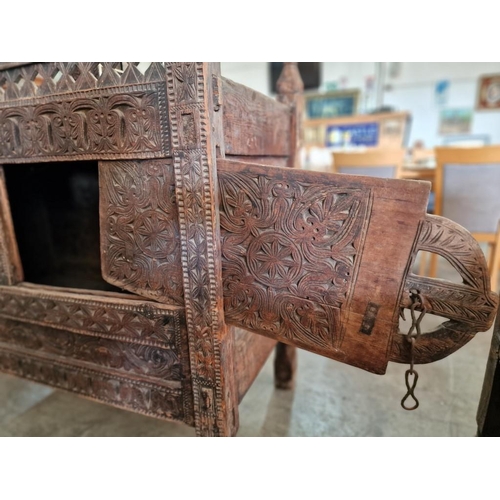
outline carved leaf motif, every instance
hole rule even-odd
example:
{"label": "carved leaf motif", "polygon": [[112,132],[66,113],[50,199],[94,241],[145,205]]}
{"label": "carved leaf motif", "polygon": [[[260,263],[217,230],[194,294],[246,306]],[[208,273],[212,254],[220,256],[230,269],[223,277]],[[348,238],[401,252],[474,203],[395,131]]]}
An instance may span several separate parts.
{"label": "carved leaf motif", "polygon": [[178,103],[195,100],[196,94],[196,67],[195,63],[182,63],[174,65],[174,74],[176,81],[177,97]]}

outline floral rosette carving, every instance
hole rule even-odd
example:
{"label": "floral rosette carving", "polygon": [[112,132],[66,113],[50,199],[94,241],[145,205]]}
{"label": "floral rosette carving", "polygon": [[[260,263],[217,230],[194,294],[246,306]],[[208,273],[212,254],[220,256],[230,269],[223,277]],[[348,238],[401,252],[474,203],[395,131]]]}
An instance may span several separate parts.
{"label": "floral rosette carving", "polygon": [[340,308],[349,300],[352,277],[356,273],[363,218],[367,205],[367,198],[360,190],[330,188],[323,185],[270,178],[264,175],[253,175],[222,171],[219,175],[221,195],[221,223],[225,311],[227,320],[248,328],[301,342],[305,345],[312,343],[326,349],[341,341],[341,327]]}

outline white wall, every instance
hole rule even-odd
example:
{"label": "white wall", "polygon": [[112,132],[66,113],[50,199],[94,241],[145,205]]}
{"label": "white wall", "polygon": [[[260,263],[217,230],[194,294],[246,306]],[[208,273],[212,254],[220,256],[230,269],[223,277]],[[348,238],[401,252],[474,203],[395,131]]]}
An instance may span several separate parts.
{"label": "white wall", "polygon": [[221,62],[221,74],[225,77],[237,82],[245,85],[266,95],[270,95],[269,89],[270,83],[269,63],[265,62]]}
{"label": "white wall", "polygon": [[[439,120],[439,114],[442,107],[453,108],[469,108],[474,109],[479,76],[491,73],[500,73],[500,63],[400,63],[400,72],[396,78],[390,78],[390,72],[386,72],[386,89],[384,93],[384,104],[393,106],[400,110],[406,110],[411,112],[413,120],[410,136],[410,146],[416,140],[423,140],[426,147],[431,147],[443,144],[444,137],[438,134]],[[472,121],[471,134],[485,134],[490,136],[492,143],[500,143],[500,112],[482,111],[484,112],[474,112]],[[437,104],[435,96],[435,84],[441,80],[449,80],[450,84],[447,102],[443,107]]]}
{"label": "white wall", "polygon": [[[459,107],[474,108],[476,96],[478,77],[483,74],[500,73],[500,63],[451,63],[384,63],[385,71],[385,89],[383,95],[383,104],[393,106],[398,110],[411,112],[413,118],[409,142],[410,146],[415,140],[422,140],[427,148],[443,144],[443,137],[438,134],[440,106],[435,101],[435,84],[441,80],[450,80],[450,85],[446,107],[452,108]],[[359,88],[362,92],[360,112],[371,111],[376,105],[376,91],[365,92],[367,78],[376,76],[376,62],[324,62],[322,66],[321,90],[325,90],[327,82],[344,82],[344,88]],[[222,75],[269,95],[269,81],[268,62],[255,63],[222,63]],[[474,112],[471,134],[489,134],[492,143],[500,143],[500,112]],[[392,69],[399,70],[394,73]]]}

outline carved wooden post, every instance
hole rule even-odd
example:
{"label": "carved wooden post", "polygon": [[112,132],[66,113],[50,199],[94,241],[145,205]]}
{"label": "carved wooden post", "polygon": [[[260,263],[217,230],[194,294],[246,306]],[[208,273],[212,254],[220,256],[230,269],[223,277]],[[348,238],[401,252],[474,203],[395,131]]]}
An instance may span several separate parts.
{"label": "carved wooden post", "polygon": [[215,63],[169,63],[167,67],[167,88],[176,189],[176,196],[179,213],[184,290],[193,392],[196,434],[206,436],[226,436],[235,434],[238,427],[238,402],[234,382],[234,377],[232,336],[224,324],[218,205],[218,188],[216,164],[216,153],[224,154],[222,140],[222,114],[220,110],[219,93],[220,65]]}
{"label": "carved wooden post", "polygon": [[[288,161],[288,167],[293,168],[300,168],[300,150],[302,141],[303,90],[304,86],[296,62],[285,62],[283,69],[277,82],[277,87],[278,93],[277,100],[291,106],[290,149],[290,155]],[[295,374],[297,365],[297,358],[296,347],[281,343],[278,343],[275,350],[274,371],[275,381],[275,387],[283,389],[289,389],[293,387]]]}
{"label": "carved wooden post", "polygon": [[277,87],[278,93],[277,100],[292,107],[292,112],[290,134],[290,153],[288,166],[292,168],[300,168],[300,150],[302,142],[302,126],[303,104],[303,92],[304,86],[299,72],[297,63],[286,62],[277,83]]}
{"label": "carved wooden post", "polygon": [[500,437],[500,315],[497,314],[489,355],[487,363],[485,376],[477,414],[478,432],[478,436],[491,437]]}

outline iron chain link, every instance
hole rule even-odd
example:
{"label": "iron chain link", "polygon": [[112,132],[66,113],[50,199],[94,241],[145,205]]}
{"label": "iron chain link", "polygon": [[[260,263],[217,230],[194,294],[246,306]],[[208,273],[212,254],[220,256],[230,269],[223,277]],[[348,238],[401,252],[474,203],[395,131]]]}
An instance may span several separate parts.
{"label": "iron chain link", "polygon": [[[420,324],[426,313],[426,308],[423,301],[422,296],[418,290],[411,290],[410,295],[412,302],[410,309],[412,323],[410,328],[406,337],[407,341],[410,342],[410,367],[405,373],[405,384],[408,391],[401,401],[401,404],[404,409],[409,411],[414,410],[419,407],[419,402],[414,393],[419,377],[418,373],[414,368],[414,353],[415,345],[421,334]],[[406,400],[411,397],[414,402],[414,406],[406,406]],[[416,315],[416,308],[420,311],[418,318]]]}

